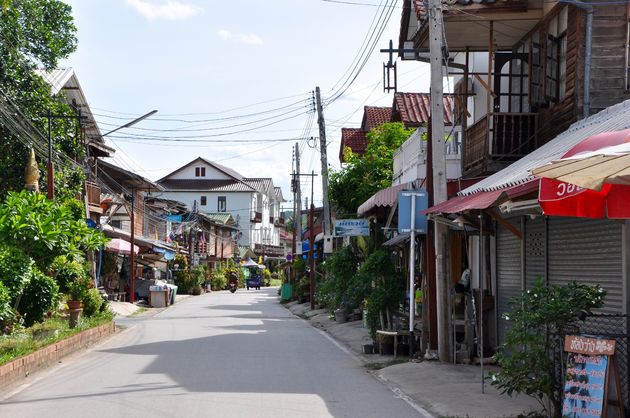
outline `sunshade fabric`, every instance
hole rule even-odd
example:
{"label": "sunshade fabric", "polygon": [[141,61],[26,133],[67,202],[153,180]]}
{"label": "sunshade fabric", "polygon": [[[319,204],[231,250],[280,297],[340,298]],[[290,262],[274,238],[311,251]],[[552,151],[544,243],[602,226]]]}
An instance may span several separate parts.
{"label": "sunshade fabric", "polygon": [[[120,238],[114,238],[107,243],[106,248],[105,246],[106,251],[117,252],[115,253],[127,255],[131,254],[131,243]],[[134,254],[138,254],[140,248],[136,245],[134,245]]]}
{"label": "sunshade fabric", "polygon": [[545,214],[561,216],[572,216],[594,218],[630,218],[630,184],[630,129],[619,131],[607,132],[591,136],[570,149],[561,159],[533,170],[533,174],[542,178],[540,184],[539,201]]}

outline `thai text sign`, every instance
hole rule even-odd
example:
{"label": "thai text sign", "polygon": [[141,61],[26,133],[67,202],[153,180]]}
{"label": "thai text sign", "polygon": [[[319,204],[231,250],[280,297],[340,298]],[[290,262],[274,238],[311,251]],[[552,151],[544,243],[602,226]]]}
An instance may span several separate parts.
{"label": "thai text sign", "polygon": [[615,353],[615,341],[577,336],[566,336],[564,349],[567,353],[566,370],[564,392],[564,398],[562,415],[573,417],[601,417],[606,403],[606,395],[609,359]]}
{"label": "thai text sign", "polygon": [[368,220],[364,219],[345,219],[335,221],[334,230],[334,236],[340,237],[351,236],[369,236],[369,225]]}

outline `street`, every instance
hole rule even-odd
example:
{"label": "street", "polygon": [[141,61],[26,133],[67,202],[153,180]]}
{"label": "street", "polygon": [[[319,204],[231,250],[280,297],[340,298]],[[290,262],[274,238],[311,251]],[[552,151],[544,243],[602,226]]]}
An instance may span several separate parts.
{"label": "street", "polygon": [[277,302],[276,288],[267,288],[259,291],[215,292],[185,299],[153,317],[125,319],[129,327],[101,344],[65,360],[59,365],[36,375],[23,389],[4,396],[0,405],[0,417],[271,417],[411,417],[419,415],[416,411],[368,373],[359,362],[306,322],[294,316]]}

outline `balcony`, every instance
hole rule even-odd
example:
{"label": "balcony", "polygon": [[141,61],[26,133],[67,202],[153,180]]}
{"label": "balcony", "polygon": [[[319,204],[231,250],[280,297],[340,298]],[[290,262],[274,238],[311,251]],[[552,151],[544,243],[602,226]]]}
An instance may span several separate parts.
{"label": "balcony", "polygon": [[491,174],[506,167],[518,159],[533,151],[539,146],[537,133],[538,115],[531,113],[489,113],[467,129],[464,142],[464,161],[463,168],[465,177],[473,177]]}
{"label": "balcony", "polygon": [[86,182],[86,193],[89,207],[91,212],[102,213],[102,208],[100,207],[101,195],[101,188],[97,184],[90,182]]}
{"label": "balcony", "polygon": [[262,212],[252,211],[250,217],[250,222],[255,223],[261,223],[262,221]]}
{"label": "balcony", "polygon": [[276,217],[273,222],[274,226],[279,227],[284,227],[285,225],[285,219],[281,217]]}

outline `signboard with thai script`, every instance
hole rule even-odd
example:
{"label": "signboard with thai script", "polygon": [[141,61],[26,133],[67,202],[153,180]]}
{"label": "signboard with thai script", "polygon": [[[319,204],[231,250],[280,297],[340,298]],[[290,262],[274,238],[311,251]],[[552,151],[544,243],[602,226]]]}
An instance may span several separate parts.
{"label": "signboard with thai script", "polygon": [[334,226],[334,236],[338,237],[355,236],[369,236],[369,225],[368,220],[364,219],[345,219],[341,220],[336,220]]}
{"label": "signboard with thai script", "polygon": [[564,396],[562,417],[603,417],[606,410],[607,400],[608,376],[610,361],[615,352],[615,340],[610,340],[578,336],[566,336],[564,349],[567,353],[565,376]]}

